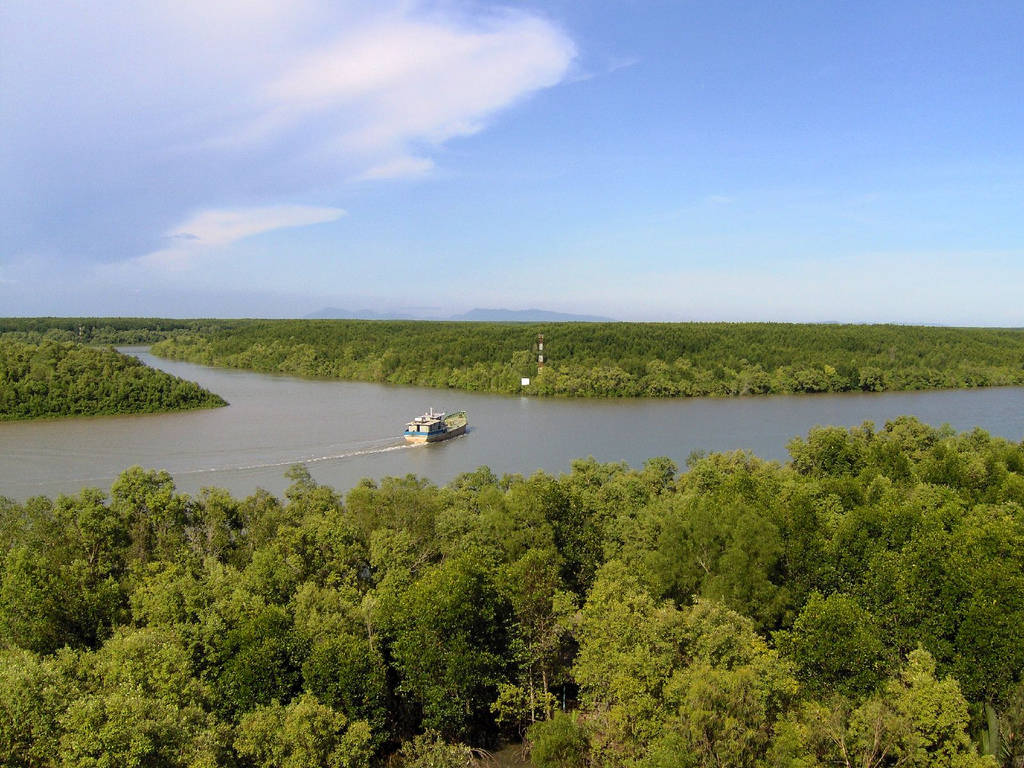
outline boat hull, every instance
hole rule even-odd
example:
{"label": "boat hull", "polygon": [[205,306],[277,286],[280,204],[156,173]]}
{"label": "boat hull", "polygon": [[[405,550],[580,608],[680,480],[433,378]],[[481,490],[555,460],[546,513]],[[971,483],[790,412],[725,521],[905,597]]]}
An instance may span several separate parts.
{"label": "boat hull", "polygon": [[405,434],[406,441],[412,443],[418,443],[437,442],[449,439],[464,434],[467,428],[465,423],[457,427],[452,428],[446,431],[433,434],[415,435]]}

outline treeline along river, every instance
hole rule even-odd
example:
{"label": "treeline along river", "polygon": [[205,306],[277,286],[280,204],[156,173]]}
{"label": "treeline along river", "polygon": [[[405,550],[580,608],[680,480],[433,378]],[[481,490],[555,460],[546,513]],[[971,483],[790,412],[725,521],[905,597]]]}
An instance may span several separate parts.
{"label": "treeline along river", "polygon": [[[413,473],[440,484],[484,464],[498,473],[567,472],[574,458],[592,456],[601,461],[624,461],[637,468],[649,457],[668,456],[682,468],[691,452],[745,450],[767,459],[787,461],[786,442],[819,424],[856,425],[868,419],[879,425],[904,413],[934,425],[946,423],[959,430],[977,427],[1017,442],[1024,436],[1024,387],[917,392],[828,394],[739,398],[641,399],[540,399],[399,386],[298,378],[210,367],[155,358],[146,348],[132,348],[131,352],[150,365],[199,384],[230,402],[227,408],[171,414],[0,423],[0,496],[22,499],[39,494],[73,493],[88,485],[106,489],[126,466],[168,469],[180,490],[192,493],[211,485],[243,496],[260,487],[279,495],[290,484],[283,475],[291,464],[305,463],[316,481],[344,491],[362,479]],[[406,446],[400,436],[404,422],[428,408],[468,411],[471,431],[464,437],[430,446]]]}
{"label": "treeline along river", "polygon": [[[249,370],[507,394],[585,397],[682,397],[868,391],[898,391],[1024,384],[1024,331],[1017,329],[924,327],[916,326],[753,323],[460,323],[401,321],[224,320],[185,324],[155,343],[153,351],[164,357]],[[521,377],[531,378],[528,388],[521,387]]]}

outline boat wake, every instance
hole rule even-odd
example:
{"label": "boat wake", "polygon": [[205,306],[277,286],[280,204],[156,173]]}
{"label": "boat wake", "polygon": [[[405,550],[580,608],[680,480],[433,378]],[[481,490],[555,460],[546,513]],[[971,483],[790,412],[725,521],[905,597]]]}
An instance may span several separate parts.
{"label": "boat wake", "polygon": [[414,448],[421,448],[426,444],[404,443],[377,447],[357,449],[325,455],[248,464],[174,471],[173,475],[192,475],[227,472],[240,472],[281,467],[289,467],[296,464],[313,464],[330,461],[342,460],[362,456],[386,453]]}
{"label": "boat wake", "polygon": [[[331,461],[339,461],[356,457],[424,447],[426,443],[404,443],[355,449],[329,454],[263,462],[189,469],[185,468],[167,468],[174,479],[179,477],[250,471],[288,467],[298,464],[313,464]],[[116,477],[116,473],[110,476],[100,475],[69,478],[82,487],[93,486],[97,484],[109,485]],[[26,488],[42,488],[47,486],[48,480],[24,482]]]}
{"label": "boat wake", "polygon": [[[387,444],[382,444],[381,440],[371,441],[368,446],[365,442],[363,447],[353,447],[333,453],[247,463],[191,468],[167,466],[167,471],[175,478],[189,476],[197,476],[236,473],[288,467],[298,464],[308,465],[334,461],[342,461],[363,456],[426,448],[430,443],[395,442],[393,438],[387,438]],[[81,487],[107,485],[116,479],[118,469],[110,475],[102,475],[75,477],[67,477]],[[43,488],[49,483],[45,480],[35,481],[28,480],[22,484],[27,488]]]}

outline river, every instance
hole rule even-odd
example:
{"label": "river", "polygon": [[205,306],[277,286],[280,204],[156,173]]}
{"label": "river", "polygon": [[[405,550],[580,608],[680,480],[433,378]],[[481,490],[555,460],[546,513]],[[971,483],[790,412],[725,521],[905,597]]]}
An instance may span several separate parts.
{"label": "river", "polygon": [[[879,424],[905,413],[935,425],[947,423],[960,430],[977,427],[1018,442],[1024,435],[1024,387],[876,394],[807,395],[736,398],[610,400],[525,398],[408,387],[294,378],[210,367],[155,358],[144,347],[127,350],[152,366],[196,382],[226,398],[230,407],[173,414],[103,417],[0,423],[0,495],[23,501],[28,496],[73,493],[88,485],[106,490],[123,469],[134,464],[170,471],[181,491],[193,493],[206,486],[224,487],[236,495],[247,495],[259,487],[280,495],[289,483],[283,475],[291,464],[305,463],[315,480],[344,491],[362,479],[412,473],[440,484],[484,464],[498,473],[567,472],[574,458],[593,456],[601,461],[625,461],[636,468],[653,456],[668,456],[682,467],[691,451],[749,450],[766,459],[786,461],[786,442],[819,424],[856,425],[868,419]],[[443,443],[407,446],[399,436],[406,421],[428,409],[469,412],[469,434]]]}

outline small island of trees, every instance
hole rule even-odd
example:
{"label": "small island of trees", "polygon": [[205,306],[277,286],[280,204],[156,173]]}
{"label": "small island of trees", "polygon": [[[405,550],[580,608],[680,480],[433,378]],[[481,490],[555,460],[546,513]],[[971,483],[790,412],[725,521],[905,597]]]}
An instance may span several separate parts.
{"label": "small island of trees", "polygon": [[9,336],[0,336],[0,421],[52,417],[160,412],[226,406],[223,399],[196,384],[148,367],[133,357],[119,353],[111,348],[97,348],[70,341],[58,341],[48,338],[34,342],[18,340]]}

